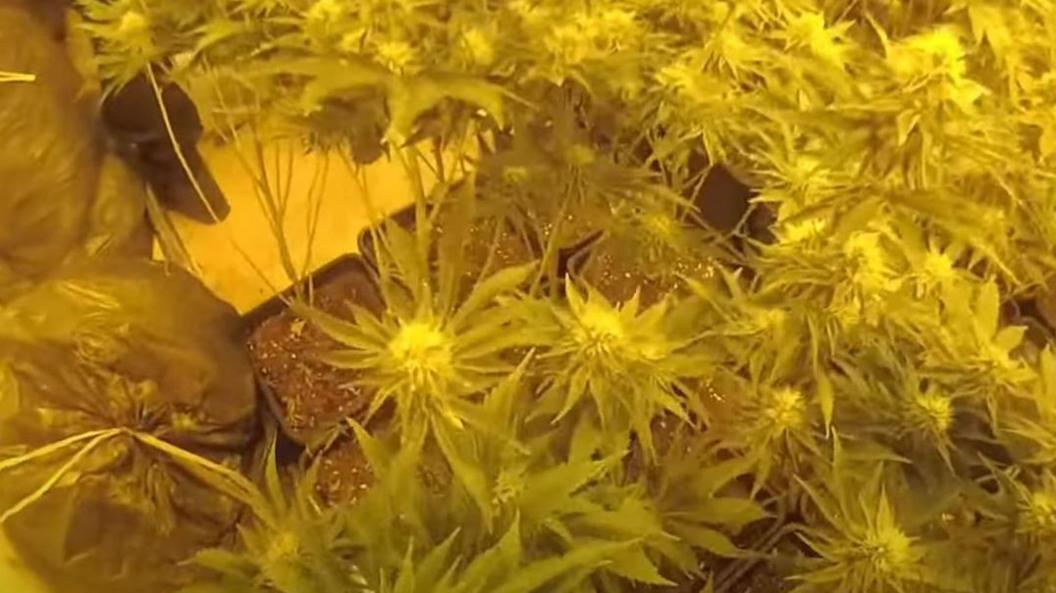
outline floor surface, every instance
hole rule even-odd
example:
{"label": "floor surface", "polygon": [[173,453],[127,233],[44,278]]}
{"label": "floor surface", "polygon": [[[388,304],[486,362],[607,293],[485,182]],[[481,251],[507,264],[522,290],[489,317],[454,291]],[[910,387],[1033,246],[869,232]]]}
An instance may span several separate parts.
{"label": "floor surface", "polygon": [[[411,202],[410,188],[400,166],[395,162],[379,161],[366,169],[368,194],[364,194],[346,165],[337,159],[300,154],[293,159],[292,176],[287,175],[287,153],[285,148],[280,151],[282,175],[291,179],[285,231],[292,258],[298,268],[315,269],[342,255],[355,252],[358,234],[372,221],[371,213],[382,216]],[[253,188],[253,180],[233,148],[203,148],[203,152],[232,207],[230,216],[221,224],[208,226],[174,215],[175,224],[200,269],[203,280],[222,298],[230,302],[241,312],[246,312],[291,283],[280,258],[279,244]],[[327,171],[322,191],[313,194],[313,181],[325,165]],[[313,241],[309,241],[308,223],[316,213],[318,222]],[[303,265],[309,255],[309,265]]]}

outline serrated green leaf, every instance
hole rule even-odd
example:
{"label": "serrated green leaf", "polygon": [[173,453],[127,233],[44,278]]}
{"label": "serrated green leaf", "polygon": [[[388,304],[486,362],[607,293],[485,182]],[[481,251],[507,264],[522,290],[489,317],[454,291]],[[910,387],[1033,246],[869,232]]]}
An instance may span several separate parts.
{"label": "serrated green leaf", "polygon": [[[551,391],[551,393],[564,396],[564,401],[553,421],[556,423],[566,417],[576,406],[583,398],[587,391],[589,377],[586,370],[582,368],[576,368],[571,373],[571,375],[566,382],[555,382]],[[602,424],[604,424],[604,411],[599,408]]]}
{"label": "serrated green leaf", "polygon": [[363,426],[353,419],[349,418],[346,421],[353,431],[358,445],[364,453],[369,464],[378,471],[389,466],[392,458],[390,453],[382,442],[369,433]]}
{"label": "serrated green leaf", "polygon": [[466,591],[483,591],[517,571],[522,561],[522,540],[519,517],[515,517],[509,528],[497,544],[474,559],[459,578]]}
{"label": "serrated green leaf", "polygon": [[192,51],[193,55],[201,54],[217,44],[250,32],[252,31],[247,22],[228,19],[214,19],[209,21],[195,32],[198,37],[197,43]]}
{"label": "serrated green leaf", "polygon": [[737,528],[771,516],[760,505],[753,500],[746,498],[726,497],[709,498],[690,511],[688,517],[695,521],[715,525],[726,525]]}
{"label": "serrated green leaf", "polygon": [[485,526],[490,532],[493,525],[494,514],[491,490],[488,479],[479,462],[467,449],[471,449],[471,443],[467,435],[462,434],[461,430],[440,419],[434,419],[432,423],[433,435],[454,473],[478,506]]}
{"label": "serrated green leaf", "polygon": [[988,339],[994,336],[998,329],[1000,300],[997,284],[991,281],[983,285],[978,296],[975,307],[976,325],[981,337]]}
{"label": "serrated green leaf", "polygon": [[360,330],[359,325],[339,318],[314,307],[298,302],[293,302],[290,309],[299,317],[308,321],[329,337],[341,344],[360,351],[376,351],[385,348],[385,344],[377,341]]}
{"label": "serrated green leaf", "polygon": [[613,560],[614,556],[634,545],[633,542],[612,542],[582,541],[560,557],[536,561],[523,566],[505,582],[490,593],[531,593],[544,590],[542,587],[559,578],[584,568],[594,568]]}
{"label": "serrated green leaf", "polygon": [[837,241],[843,242],[854,233],[866,229],[871,222],[875,220],[883,204],[880,200],[866,198],[859,201],[839,217],[836,223],[834,234]]}
{"label": "serrated green leaf", "polygon": [[279,514],[285,514],[289,507],[281,480],[278,471],[278,463],[276,457],[277,437],[273,436],[268,445],[267,455],[265,461],[264,475],[268,498],[270,503],[274,505]]}
{"label": "serrated green leaf", "polygon": [[[431,292],[427,258],[428,254],[427,246],[420,245],[416,235],[404,228],[396,220],[387,220],[383,229],[378,235],[382,247],[376,253],[381,279],[380,286],[386,304],[391,308],[401,305],[395,312],[398,317],[404,318],[413,316],[418,312],[411,308],[412,303],[401,303],[398,288],[403,288],[413,295],[413,303],[432,305],[431,298],[426,298]],[[421,225],[426,223],[420,220],[416,224]],[[394,286],[393,281],[398,282],[400,286]]]}
{"label": "serrated green leaf", "polygon": [[476,285],[466,300],[452,317],[450,323],[456,331],[479,310],[491,304],[499,296],[515,290],[524,284],[537,268],[537,263],[533,262],[528,264],[505,268],[491,275]]}
{"label": "serrated green leaf", "polygon": [[302,65],[301,73],[309,75],[311,79],[305,86],[300,98],[300,108],[306,114],[318,109],[330,100],[340,100],[365,88],[381,88],[389,82],[391,75],[384,69],[364,60],[346,58],[342,60],[321,59],[316,63]]}
{"label": "serrated green leaf", "polygon": [[[842,506],[842,501],[833,499],[828,493],[824,493],[797,476],[796,480],[804,489],[816,507],[822,514],[828,523],[838,528],[845,525],[844,519],[846,514]],[[842,488],[842,484],[837,477],[834,483],[839,483]],[[839,498],[839,492],[836,497]]]}
{"label": "serrated green leaf", "polygon": [[505,120],[504,99],[506,95],[503,88],[478,78],[456,74],[434,74],[399,78],[391,81],[389,85],[389,107],[391,122],[388,135],[394,142],[401,144],[412,135],[415,123],[421,115],[438,106],[444,98],[452,98],[481,108],[494,118],[503,128]]}
{"label": "serrated green leaf", "polygon": [[354,303],[349,303],[348,309],[352,312],[354,323],[366,338],[372,342],[378,344],[386,344],[391,338],[391,330],[386,328],[374,313],[363,307]]}
{"label": "serrated green leaf", "polygon": [[1010,326],[1000,329],[994,338],[994,344],[1004,351],[1008,352],[1016,348],[1021,344],[1026,333],[1026,326]]}
{"label": "serrated green leaf", "polygon": [[526,521],[540,522],[557,510],[567,505],[570,496],[596,477],[604,463],[591,460],[584,460],[557,465],[536,473],[519,498],[518,505]]}
{"label": "serrated green leaf", "polygon": [[417,583],[413,555],[413,545],[408,545],[395,583],[393,589],[393,593],[416,593]]}
{"label": "serrated green leaf", "polygon": [[635,496],[633,492],[628,491],[622,494],[623,498],[618,507],[613,510],[597,509],[570,520],[574,521],[574,525],[588,527],[592,533],[602,533],[619,538],[640,538],[669,537],[664,531],[658,515],[652,508],[650,503]]}
{"label": "serrated green leaf", "polygon": [[558,583],[547,586],[547,593],[598,593],[590,583],[586,582],[596,571],[593,569],[582,569],[577,571],[572,571],[568,576],[560,577]]}
{"label": "serrated green leaf", "polygon": [[586,302],[584,295],[580,293],[574,282],[567,278],[564,284],[565,290],[565,297],[568,305],[572,313],[576,318],[581,318],[584,312]]}
{"label": "serrated green leaf", "polygon": [[231,551],[217,548],[202,550],[195,554],[193,560],[196,565],[206,568],[219,574],[244,579],[251,580],[257,572],[257,568],[252,561]]}
{"label": "serrated green leaf", "polygon": [[740,476],[749,474],[757,461],[751,455],[728,460],[703,468],[692,476],[693,490],[701,496],[711,496]]}
{"label": "serrated green leaf", "polygon": [[542,521],[543,527],[559,538],[561,542],[568,546],[574,546],[576,537],[565,523],[559,519],[554,517],[548,517]]}
{"label": "serrated green leaf", "polygon": [[670,586],[676,584],[661,575],[658,568],[641,547],[636,547],[617,553],[613,558],[611,563],[606,566],[607,570],[624,578],[642,583],[655,585]]}
{"label": "serrated green leaf", "polygon": [[672,533],[694,547],[722,557],[734,558],[745,556],[744,552],[737,547],[728,536],[716,530],[702,526],[683,523],[671,526]]}
{"label": "serrated green leaf", "polygon": [[459,535],[459,530],[455,529],[440,545],[433,548],[415,566],[415,577],[417,581],[434,586],[443,580],[445,574],[449,572],[452,562],[452,550]]}

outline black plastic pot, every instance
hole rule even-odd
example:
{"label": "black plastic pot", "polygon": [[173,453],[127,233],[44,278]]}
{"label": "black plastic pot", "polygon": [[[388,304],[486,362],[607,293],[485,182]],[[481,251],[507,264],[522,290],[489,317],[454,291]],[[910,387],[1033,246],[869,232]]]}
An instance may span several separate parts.
{"label": "black plastic pot", "polygon": [[691,198],[699,216],[706,225],[714,230],[724,233],[731,233],[738,229],[749,213],[751,200],[755,194],[750,188],[739,180],[725,166],[715,165],[709,170],[698,190]]}
{"label": "black plastic pot", "polygon": [[[305,322],[302,326],[285,302],[295,296],[297,287],[292,287],[243,315],[243,330],[251,355],[258,385],[270,413],[275,417],[286,436],[299,445],[317,445],[348,417],[365,406],[367,395],[360,394],[364,399],[362,406],[350,406],[348,415],[341,412],[342,408],[331,418],[322,418],[317,425],[303,426],[290,417],[286,402],[295,395],[281,393],[283,386],[275,383],[281,378],[269,375],[277,369],[292,369],[290,373],[302,373],[305,378],[320,378],[317,384],[307,379],[305,389],[318,385],[323,390],[327,385],[326,380],[342,373],[312,359],[312,355],[327,343],[336,348],[337,344],[322,336],[321,332]],[[316,271],[301,287],[311,286],[316,299],[313,303],[330,313],[341,316],[344,302],[351,301],[374,312],[380,312],[382,304],[372,271],[362,258],[356,255],[345,255],[333,261]],[[298,323],[301,333],[284,336],[290,340],[286,348],[279,348],[275,341],[267,341],[273,336],[264,332],[278,332],[287,324],[292,328]]]}

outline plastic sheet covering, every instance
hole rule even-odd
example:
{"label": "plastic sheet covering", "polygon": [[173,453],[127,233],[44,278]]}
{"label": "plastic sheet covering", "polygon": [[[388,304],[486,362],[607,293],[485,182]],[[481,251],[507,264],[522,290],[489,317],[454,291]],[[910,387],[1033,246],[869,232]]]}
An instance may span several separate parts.
{"label": "plastic sheet covering", "polygon": [[146,210],[147,197],[145,185],[132,168],[120,157],[112,153],[104,156],[100,172],[98,189],[89,215],[87,232],[80,251],[92,256],[105,255],[137,255],[148,258],[151,254],[153,237],[147,221]]}
{"label": "plastic sheet covering", "polygon": [[97,189],[99,165],[103,147],[90,96],[83,94],[83,82],[60,42],[24,9],[0,2],[0,71],[17,72],[34,75],[35,81],[0,83],[0,213],[0,265],[21,276],[41,277],[66,258],[83,239],[87,215]]}
{"label": "plastic sheet covering", "polygon": [[0,481],[0,521],[30,565],[44,575],[55,578],[56,591],[163,592],[190,576],[184,560],[200,547],[223,544],[241,509],[236,497],[230,496],[231,476],[253,434],[256,402],[251,369],[239,339],[239,321],[233,309],[217,300],[191,275],[155,262],[103,258],[71,264],[65,271],[5,305],[0,314]]}

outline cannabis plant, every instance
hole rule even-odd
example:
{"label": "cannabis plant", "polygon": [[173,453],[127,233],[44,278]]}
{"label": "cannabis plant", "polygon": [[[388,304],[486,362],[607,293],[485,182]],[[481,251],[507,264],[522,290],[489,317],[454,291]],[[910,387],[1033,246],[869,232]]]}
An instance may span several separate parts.
{"label": "cannabis plant", "polygon": [[[378,254],[380,292],[386,308],[380,316],[353,305],[351,322],[304,306],[299,309],[345,349],[322,354],[325,361],[339,368],[359,370],[362,385],[374,395],[368,416],[372,416],[387,403],[394,400],[399,420],[411,434],[422,424],[441,434],[463,429],[467,419],[463,411],[470,400],[515,368],[514,347],[532,345],[523,332],[516,305],[499,306],[497,298],[513,296],[526,284],[536,267],[533,263],[502,269],[480,280],[465,294],[462,269],[465,226],[449,225],[445,235],[435,240],[427,214],[419,212],[418,221],[421,231],[414,234],[390,223],[380,235],[382,244]],[[461,197],[453,197],[455,208],[465,207],[464,189]]]}
{"label": "cannabis plant", "polygon": [[546,351],[539,356],[546,377],[536,414],[551,416],[553,422],[560,422],[572,412],[581,410],[583,401],[590,401],[589,413],[597,417],[603,429],[626,440],[633,431],[647,451],[653,452],[650,422],[659,415],[666,413],[688,421],[691,402],[681,395],[690,391],[688,381],[707,372],[707,360],[694,356],[690,349],[695,335],[679,325],[692,317],[692,310],[669,310],[668,302],[660,302],[640,311],[638,296],[621,305],[614,304],[588,287],[585,295],[570,281],[565,283],[566,307],[535,306],[527,322],[530,327],[550,334]]}
{"label": "cannabis plant", "polygon": [[[664,586],[735,591],[750,570],[774,570],[802,591],[1051,592],[1052,504],[1056,458],[1056,365],[1045,314],[1056,268],[1056,126],[1053,66],[1056,7],[1050,0],[982,1],[656,0],[366,1],[310,0],[80,0],[111,89],[144,72],[155,86],[174,81],[193,89],[216,119],[216,136],[233,142],[291,140],[346,166],[369,199],[364,164],[385,156],[401,164],[411,183],[414,224],[384,223],[372,235],[385,311],[325,315],[298,298],[295,310],[341,344],[318,357],[355,373],[373,396],[372,417],[349,422],[333,438],[355,440],[381,478],[362,501],[323,511],[324,555],[355,586],[375,591],[639,591]],[[477,215],[527,234],[533,264],[486,265],[469,273],[464,240]],[[722,199],[706,182],[719,167],[752,187],[743,221],[720,229],[702,214]],[[285,533],[265,522],[243,553],[254,558]],[[246,586],[275,590],[288,584],[257,571]]]}

